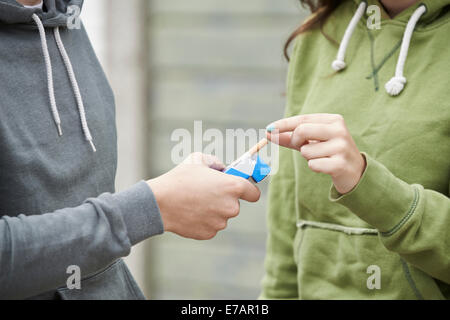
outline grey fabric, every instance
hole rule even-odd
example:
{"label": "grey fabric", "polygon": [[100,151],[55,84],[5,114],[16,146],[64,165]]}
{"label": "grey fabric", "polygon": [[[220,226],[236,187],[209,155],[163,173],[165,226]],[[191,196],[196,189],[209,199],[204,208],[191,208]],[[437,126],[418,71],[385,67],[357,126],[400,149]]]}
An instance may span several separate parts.
{"label": "grey fabric", "polygon": [[[82,300],[99,299],[100,296],[102,300],[143,300],[145,297],[137,286],[123,260],[119,259],[103,271],[85,279],[83,282],[83,287],[79,290],[70,290],[66,288],[62,288],[58,290],[56,299],[69,300]],[[117,288],[126,288],[126,290],[117,290]]]}
{"label": "grey fabric", "polygon": [[[47,11],[25,9],[13,0],[0,0],[0,299],[18,299],[39,296],[58,297],[75,299],[134,298],[144,298],[120,258],[129,254],[131,246],[149,237],[163,232],[163,225],[157,204],[151,189],[142,181],[122,192],[113,193],[117,159],[114,97],[84,29],[65,29],[67,4],[82,5],[82,1],[43,0]],[[83,134],[76,102],[64,64],[56,45],[51,26],[60,25],[61,37],[72,63],[85,105],[87,121],[97,148],[95,154]],[[61,119],[63,135],[59,137],[50,109],[46,72],[38,30],[30,16],[35,11],[46,27],[47,40],[53,68],[56,101]],[[66,272],[69,265],[79,265],[83,279],[82,290],[77,292],[63,289],[69,276]]]}

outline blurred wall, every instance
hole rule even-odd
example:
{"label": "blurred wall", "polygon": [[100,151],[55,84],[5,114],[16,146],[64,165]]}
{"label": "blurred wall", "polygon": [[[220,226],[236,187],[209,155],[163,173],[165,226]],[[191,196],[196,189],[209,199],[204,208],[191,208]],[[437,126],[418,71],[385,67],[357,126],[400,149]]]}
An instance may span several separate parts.
{"label": "blurred wall", "polygon": [[[151,175],[158,175],[171,168],[170,150],[176,143],[170,141],[171,132],[178,127],[193,130],[193,121],[203,120],[203,129],[216,128],[224,132],[228,128],[263,128],[272,121],[281,117],[283,113],[286,71],[287,64],[281,54],[284,41],[305,15],[300,12],[297,0],[227,0],[150,0],[149,5],[149,71],[151,76],[150,97],[150,131],[152,147],[149,152],[153,162]],[[262,196],[258,204],[241,203],[241,215],[230,222],[227,229],[221,232],[213,240],[204,242],[188,240],[169,234],[150,240],[152,254],[147,258],[150,280],[151,297],[157,299],[252,299],[258,296],[262,277],[266,237],[265,216],[267,180],[261,184]]]}
{"label": "blurred wall", "polygon": [[[117,108],[117,121],[119,136],[119,161],[117,188],[122,189],[143,178],[159,175],[173,167],[170,155],[175,142],[170,141],[171,132],[178,128],[193,129],[193,120],[203,120],[203,129],[216,128],[224,132],[226,128],[263,128],[270,122],[281,117],[283,112],[286,69],[287,65],[282,56],[282,46],[289,33],[306,15],[299,7],[298,0],[230,0],[226,1],[210,0],[85,0],[83,19],[115,93]],[[170,233],[150,239],[138,246],[126,260],[131,270],[148,297],[155,299],[252,299],[258,296],[262,277],[266,235],[265,226],[265,213],[267,181],[261,183],[262,197],[258,204],[241,203],[241,215],[230,222],[229,227],[212,240],[203,242],[183,239]]]}

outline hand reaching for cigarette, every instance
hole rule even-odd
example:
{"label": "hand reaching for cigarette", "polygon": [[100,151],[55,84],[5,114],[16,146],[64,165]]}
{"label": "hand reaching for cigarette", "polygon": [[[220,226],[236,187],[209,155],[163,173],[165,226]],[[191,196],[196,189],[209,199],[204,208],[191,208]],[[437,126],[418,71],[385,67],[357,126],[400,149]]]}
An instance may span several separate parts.
{"label": "hand reaching for cigarette", "polygon": [[335,187],[338,192],[342,194],[350,192],[358,183],[366,167],[366,162],[364,157],[360,152],[346,126],[342,116],[335,114],[309,114],[296,116],[279,120],[267,126],[267,138],[273,142],[277,142],[281,146],[291,148],[300,152],[303,157],[308,161],[309,168],[313,171],[327,174],[331,176]]}

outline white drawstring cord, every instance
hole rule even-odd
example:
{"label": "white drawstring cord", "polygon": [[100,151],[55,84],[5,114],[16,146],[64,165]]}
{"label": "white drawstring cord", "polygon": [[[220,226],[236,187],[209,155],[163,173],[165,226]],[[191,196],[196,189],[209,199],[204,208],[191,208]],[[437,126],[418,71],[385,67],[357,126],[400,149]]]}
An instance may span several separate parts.
{"label": "white drawstring cord", "polygon": [[33,13],[32,17],[36,24],[38,28],[40,36],[42,49],[46,67],[47,73],[47,78],[49,95],[51,110],[53,115],[54,121],[58,129],[58,133],[61,137],[62,133],[61,122],[58,110],[56,105],[56,101],[54,92],[54,88],[51,62],[47,44],[45,30],[43,25],[41,21],[37,15]]}
{"label": "white drawstring cord", "polygon": [[76,79],[70,59],[66,51],[63,43],[61,39],[58,26],[54,28],[54,33],[57,45],[64,62],[73,90],[76,99],[80,117],[82,129],[86,139],[90,144],[94,152],[97,152],[87,123],[84,105],[78,83]]}
{"label": "white drawstring cord", "polygon": [[[54,33],[57,45],[65,65],[73,90],[77,104],[81,122],[82,129],[86,140],[90,143],[92,150],[96,153],[96,149],[87,123],[84,105],[78,83],[76,79],[70,59],[66,51],[63,43],[61,39],[58,26],[54,28]],[[39,17],[33,13],[32,17],[38,28],[41,40],[41,44],[46,67],[50,104],[55,124],[57,126],[59,135],[62,136],[62,130],[60,116],[56,104],[54,89],[53,74],[52,67],[46,39],[45,29]]]}
{"label": "white drawstring cord", "polygon": [[391,96],[395,96],[401,93],[406,83],[406,79],[403,74],[405,64],[408,53],[409,48],[411,39],[416,25],[420,18],[426,11],[425,5],[420,5],[415,11],[412,15],[408,22],[407,26],[404,33],[395,73],[395,76],[390,79],[385,85],[386,90]]}
{"label": "white drawstring cord", "polygon": [[364,0],[358,7],[358,8],[350,22],[344,34],[344,36],[339,47],[338,53],[336,59],[332,63],[332,67],[335,71],[339,71],[345,68],[346,64],[344,60],[345,59],[345,55],[349,42],[356,27],[363,15],[364,15],[367,4]]}

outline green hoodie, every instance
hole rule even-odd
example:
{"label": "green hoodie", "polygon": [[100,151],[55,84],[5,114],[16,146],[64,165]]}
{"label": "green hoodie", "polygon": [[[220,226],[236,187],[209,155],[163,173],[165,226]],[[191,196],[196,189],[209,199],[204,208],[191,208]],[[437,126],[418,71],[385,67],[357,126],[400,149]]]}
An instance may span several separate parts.
{"label": "green hoodie", "polygon": [[[450,299],[450,202],[449,198],[450,164],[450,92],[449,88],[450,52],[450,0],[426,0],[407,9],[391,20],[377,1],[368,1],[369,5],[378,4],[382,12],[381,28],[373,31],[367,27],[368,13],[364,14],[351,37],[345,56],[346,68],[335,73],[331,66],[339,49],[316,28],[297,37],[289,66],[286,116],[314,113],[335,113],[343,115],[347,125],[359,149],[367,156],[367,167],[358,185],[348,194],[340,195],[333,187],[329,176],[312,172],[299,152],[286,149],[280,151],[280,170],[273,178],[270,185],[268,223],[269,233],[261,298],[274,299]],[[403,35],[410,17],[420,5],[425,5],[427,10],[420,18],[413,32],[404,69],[404,76],[407,82],[402,92],[396,96],[388,95],[384,85],[394,76]],[[343,1],[324,25],[323,32],[340,42],[361,1]]]}

